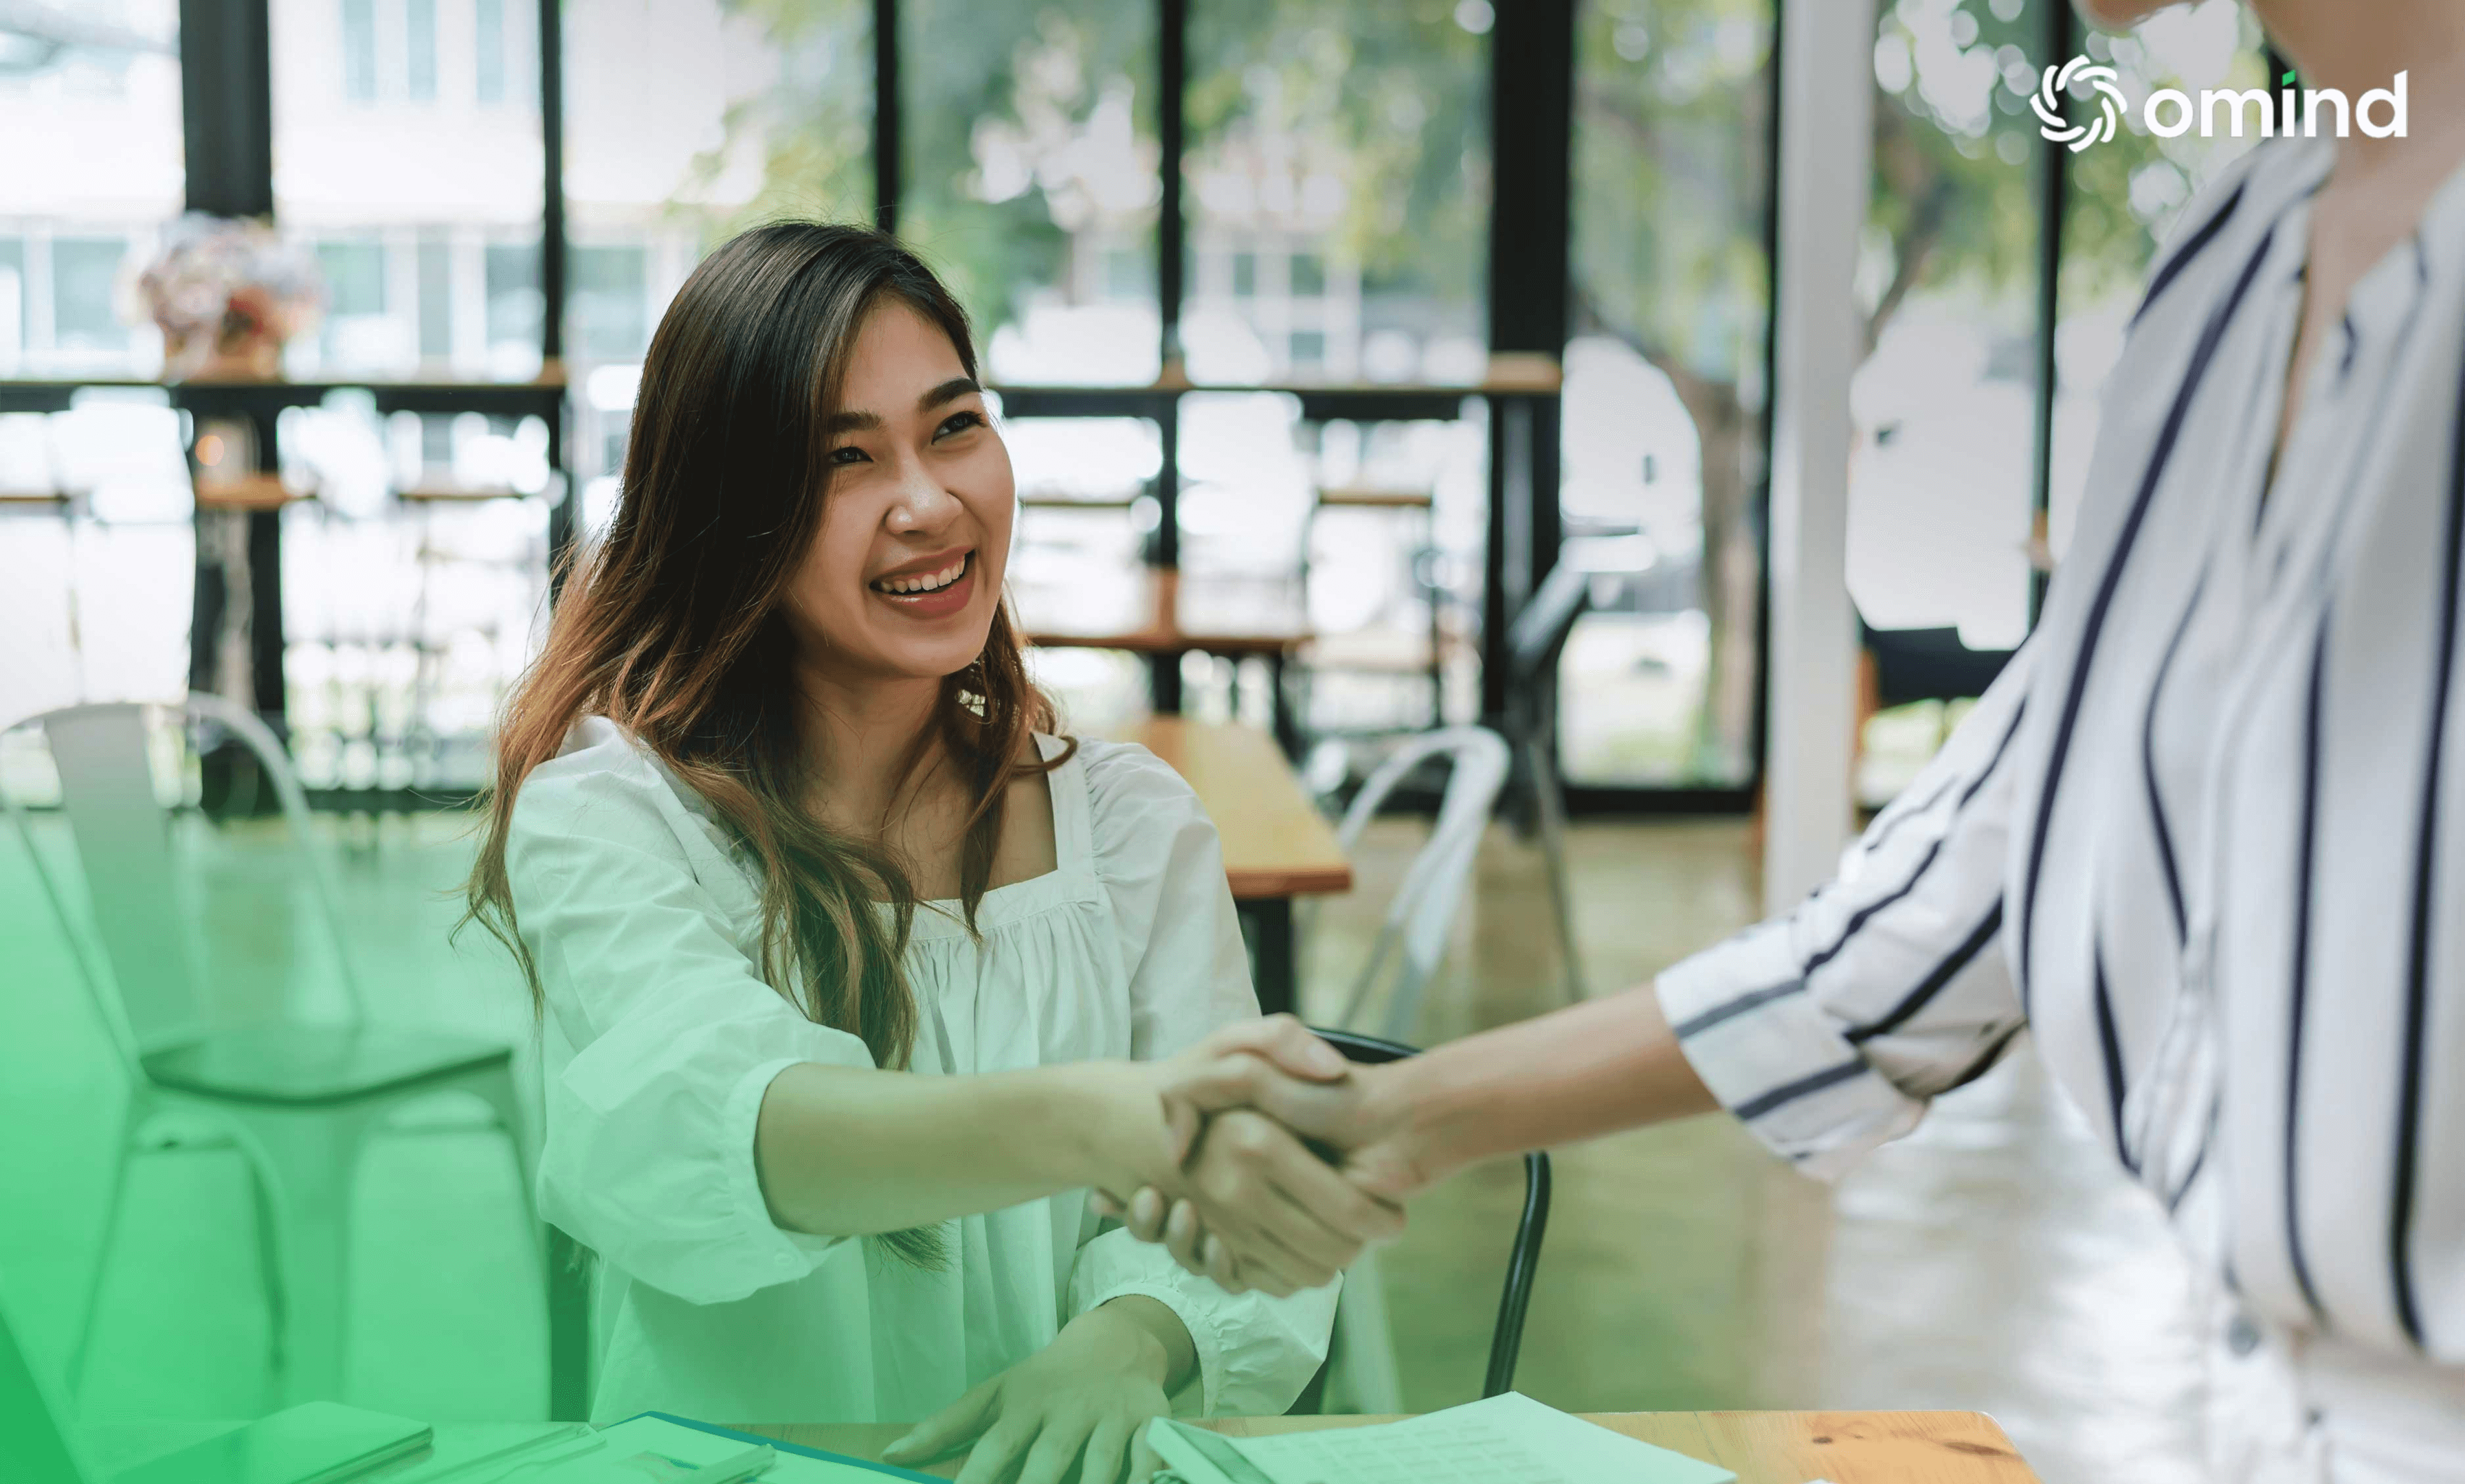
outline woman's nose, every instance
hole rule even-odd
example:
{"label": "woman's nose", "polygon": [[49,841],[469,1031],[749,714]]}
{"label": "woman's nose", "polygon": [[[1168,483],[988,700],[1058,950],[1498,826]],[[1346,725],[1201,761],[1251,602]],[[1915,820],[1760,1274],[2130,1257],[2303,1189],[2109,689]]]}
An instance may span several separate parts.
{"label": "woman's nose", "polygon": [[897,491],[887,519],[892,529],[899,532],[929,531],[952,521],[963,505],[920,460],[903,460]]}

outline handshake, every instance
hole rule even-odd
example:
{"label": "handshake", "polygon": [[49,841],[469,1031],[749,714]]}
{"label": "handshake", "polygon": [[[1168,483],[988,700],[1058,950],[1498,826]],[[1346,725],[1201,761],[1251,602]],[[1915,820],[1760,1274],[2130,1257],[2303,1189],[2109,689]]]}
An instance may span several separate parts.
{"label": "handshake", "polygon": [[1162,1105],[1163,1142],[1142,1138],[1109,1166],[1120,1172],[1097,1190],[1096,1209],[1118,1219],[1141,1240],[1163,1243],[1184,1268],[1235,1293],[1253,1289],[1279,1296],[1328,1283],[1370,1243],[1390,1240],[1404,1229],[1403,1202],[1444,1173],[1412,1104],[1409,1064],[1355,1065],[1288,1014],[1230,1026],[1173,1057],[1137,1067]]}

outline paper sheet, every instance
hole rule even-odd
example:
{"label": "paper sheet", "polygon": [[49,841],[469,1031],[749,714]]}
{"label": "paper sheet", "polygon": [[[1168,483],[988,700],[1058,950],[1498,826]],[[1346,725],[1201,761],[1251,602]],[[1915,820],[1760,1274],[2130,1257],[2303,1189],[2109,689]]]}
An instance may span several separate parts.
{"label": "paper sheet", "polygon": [[1640,1442],[1511,1392],[1495,1398],[1392,1424],[1292,1432],[1237,1439],[1238,1451],[1278,1484],[1733,1484],[1736,1475],[1724,1469]]}

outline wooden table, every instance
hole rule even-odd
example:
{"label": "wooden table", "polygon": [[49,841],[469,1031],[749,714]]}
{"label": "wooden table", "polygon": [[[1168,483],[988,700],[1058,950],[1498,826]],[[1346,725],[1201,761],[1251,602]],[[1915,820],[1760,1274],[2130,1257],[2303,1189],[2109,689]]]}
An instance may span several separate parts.
{"label": "wooden table", "polygon": [[[1718,1411],[1584,1414],[1587,1419],[1618,1432],[1729,1468],[1743,1484],[1801,1484],[1818,1477],[1838,1484],[2036,1484],[2036,1477],[1991,1418],[1973,1412]],[[101,1477],[229,1430],[235,1422],[124,1424],[85,1430],[87,1456]],[[738,1425],[745,1431],[871,1461],[908,1429],[903,1425]],[[426,1463],[400,1471],[411,1484],[433,1466],[483,1455],[547,1431],[547,1424],[439,1424],[433,1452]],[[1224,1418],[1206,1424],[1234,1436],[1391,1421],[1384,1417]],[[952,1477],[965,1459],[961,1456],[922,1472]]]}
{"label": "wooden table", "polygon": [[[1715,1411],[1699,1412],[1583,1414],[1588,1420],[1621,1433],[1731,1469],[1743,1484],[1801,1484],[1819,1478],[1837,1484],[2035,1484],[2035,1476],[1990,1416],[1970,1412]],[[761,1425],[744,1429],[789,1442],[871,1460],[906,1429],[899,1427]],[[1279,1417],[1222,1419],[1207,1424],[1230,1435],[1243,1436],[1398,1420],[1390,1417]],[[962,1457],[922,1472],[954,1476]]]}
{"label": "wooden table", "polygon": [[1012,583],[1013,604],[1027,642],[1039,647],[1121,650],[1148,656],[1158,678],[1153,690],[1159,711],[1176,712],[1180,657],[1193,652],[1233,658],[1263,657],[1269,666],[1274,734],[1289,755],[1299,752],[1299,735],[1287,696],[1286,663],[1312,636],[1292,587],[1279,581],[1223,577],[1185,577],[1178,569],[1140,568],[1115,583],[1040,587]]}
{"label": "wooden table", "polygon": [[1291,901],[1298,896],[1335,895],[1350,891],[1353,873],[1330,825],[1307,795],[1275,741],[1262,731],[1236,724],[1199,722],[1177,717],[1155,717],[1131,731],[1125,739],[1147,746],[1187,780],[1214,822],[1222,840],[1228,879],[1250,940],[1262,1011],[1292,1010],[1298,998]]}

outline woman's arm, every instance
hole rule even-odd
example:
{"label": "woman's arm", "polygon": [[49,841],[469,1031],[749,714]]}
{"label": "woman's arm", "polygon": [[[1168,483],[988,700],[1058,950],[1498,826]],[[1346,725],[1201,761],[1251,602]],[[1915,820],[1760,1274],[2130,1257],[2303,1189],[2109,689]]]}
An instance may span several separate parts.
{"label": "woman's arm", "polygon": [[[1124,1194],[1145,1183],[1187,1192],[1177,1163],[1198,1124],[1194,1099],[1251,1050],[1287,1038],[1286,1063],[1320,1056],[1321,1075],[1343,1075],[1344,1066],[1295,1022],[1251,1022],[1165,1062],[1093,1064],[984,1077],[945,1078],[880,1071],[856,1036],[811,1023],[756,975],[719,896],[732,878],[698,875],[681,841],[693,827],[665,817],[657,779],[613,769],[532,780],[520,796],[509,859],[522,933],[536,958],[550,1012],[574,1054],[547,1078],[548,1132],[541,1166],[542,1201],[560,1225],[640,1279],[693,1302],[726,1302],[810,1273],[838,1237],[902,1229],[1090,1185]],[[1210,1206],[1210,1217],[1234,1240],[1275,1219]],[[1263,1161],[1327,1174],[1297,1142]]]}
{"label": "woman's arm", "polygon": [[[1848,854],[1840,875],[1799,906],[1665,970],[1653,986],[1462,1040],[1398,1065],[1363,1069],[1342,1089],[1298,1088],[1262,1076],[1254,1102],[1294,1129],[1344,1152],[1345,1169],[1368,1191],[1397,1200],[1474,1161],[1725,1106],[1773,1149],[1813,1175],[1837,1173],[1868,1149],[1911,1128],[1931,1097],[1982,1073],[2007,1051],[2026,1015],[1998,948],[2015,788],[2011,743],[2022,724],[2032,651],[2024,647],[1933,763]],[[1134,1232],[1162,1234],[1186,1264],[1202,1251],[1203,1211],[1183,1212],[1142,1193],[1129,1212]],[[1191,1176],[1204,1192],[1210,1148],[1203,1146]],[[1223,1252],[1207,1269],[1224,1278]]]}
{"label": "woman's arm", "polygon": [[772,1081],[762,1101],[753,1153],[766,1201],[780,1227],[820,1235],[862,1235],[896,1230],[1037,1200],[1078,1185],[1114,1189],[1136,1170],[1171,1181],[1161,1089],[1130,1063],[1093,1062],[976,1076],[944,1078],[810,1063],[788,1067]]}
{"label": "woman's arm", "polygon": [[[1686,1058],[1652,986],[1647,985],[1446,1045],[1412,1059],[1356,1072],[1364,1087],[1350,1129],[1296,1127],[1349,1149],[1344,1167],[1359,1185],[1385,1198],[1400,1201],[1477,1162],[1716,1110],[1721,1106]],[[1280,1101],[1301,1119],[1333,1101],[1296,1084],[1270,1091],[1269,1112]]]}

